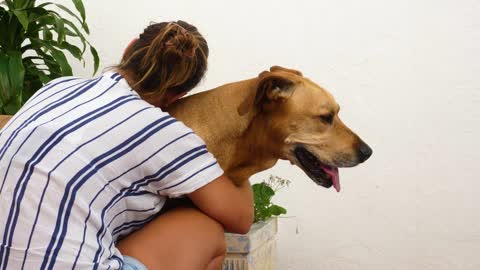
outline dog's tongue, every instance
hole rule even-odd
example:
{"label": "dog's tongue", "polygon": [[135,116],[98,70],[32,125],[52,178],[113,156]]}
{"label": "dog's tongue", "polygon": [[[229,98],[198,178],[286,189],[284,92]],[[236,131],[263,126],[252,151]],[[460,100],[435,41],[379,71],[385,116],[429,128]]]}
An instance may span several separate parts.
{"label": "dog's tongue", "polygon": [[340,192],[341,188],[340,186],[339,175],[339,171],[337,167],[332,167],[322,166],[322,169],[329,175],[330,175],[333,185],[337,192]]}

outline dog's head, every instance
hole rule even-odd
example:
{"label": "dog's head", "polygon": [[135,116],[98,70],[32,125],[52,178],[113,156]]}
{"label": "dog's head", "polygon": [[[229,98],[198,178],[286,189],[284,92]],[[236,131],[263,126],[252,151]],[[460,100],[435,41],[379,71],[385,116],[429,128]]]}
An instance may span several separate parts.
{"label": "dog's head", "polygon": [[263,130],[269,138],[268,142],[270,149],[278,158],[289,160],[294,164],[298,166],[316,183],[327,188],[333,185],[338,192],[340,188],[338,167],[352,167],[367,160],[372,154],[371,148],[364,142],[341,121],[338,115],[340,108],[331,94],[324,89],[305,77],[298,71],[275,66],[268,71],[264,71],[259,75],[255,99],[251,98],[239,107],[239,113],[244,114],[254,107],[257,112],[256,116],[264,125]]}

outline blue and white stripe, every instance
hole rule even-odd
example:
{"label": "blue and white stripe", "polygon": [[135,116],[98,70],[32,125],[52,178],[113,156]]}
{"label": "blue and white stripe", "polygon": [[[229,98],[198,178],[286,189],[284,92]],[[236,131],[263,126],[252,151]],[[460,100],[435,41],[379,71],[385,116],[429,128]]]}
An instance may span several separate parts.
{"label": "blue and white stripe", "polygon": [[[12,239],[17,221],[19,213],[18,209],[33,171],[33,167],[37,164],[66,136],[75,130],[80,128],[97,117],[104,115],[115,108],[131,100],[138,99],[137,97],[122,96],[104,106],[103,106],[76,119],[58,130],[41,145],[33,156],[26,163],[20,179],[16,184],[14,194],[17,195],[12,202],[6,224],[6,231],[3,237],[3,243],[7,243],[7,247],[11,245]],[[9,252],[8,249],[5,253],[5,257],[8,258]],[[2,270],[6,269],[6,263],[4,267]],[[4,261],[2,256],[1,260],[0,262]],[[0,249],[3,250],[3,245]]]}
{"label": "blue and white stripe", "polygon": [[[100,77],[99,79],[84,82],[81,86],[70,92],[67,92],[67,94],[61,98],[47,105],[42,109],[33,114],[17,128],[13,131],[9,137],[6,142],[0,149],[0,158],[1,160],[6,151],[18,134],[20,132],[36,120],[47,113],[48,113],[61,106],[84,93],[90,89],[96,84],[100,81]],[[18,113],[22,114],[23,110]]]}
{"label": "blue and white stripe", "polygon": [[213,156],[207,151],[203,141],[184,125],[172,117],[142,100],[119,73],[108,72],[98,78],[87,80],[72,77],[55,80],[40,89],[0,132],[0,220],[6,222],[0,224],[0,270],[13,269],[120,269],[123,257],[115,246],[118,237],[139,229],[158,214],[167,196],[179,196],[189,193],[215,179],[223,173]]}

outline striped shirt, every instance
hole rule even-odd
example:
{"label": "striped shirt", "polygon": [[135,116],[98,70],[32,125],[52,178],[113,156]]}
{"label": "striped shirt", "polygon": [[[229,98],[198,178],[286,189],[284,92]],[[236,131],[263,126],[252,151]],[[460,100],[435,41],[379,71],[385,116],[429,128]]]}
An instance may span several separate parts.
{"label": "striped shirt", "polygon": [[178,197],[192,192],[220,176],[223,172],[212,154],[208,152],[204,143],[192,130],[168,114],[142,100],[118,73],[108,72],[99,77],[89,80],[67,77],[54,80],[35,93],[21,109],[0,132],[0,270],[13,269],[121,269],[124,258],[114,244],[122,237],[141,227],[157,215],[168,197]]}

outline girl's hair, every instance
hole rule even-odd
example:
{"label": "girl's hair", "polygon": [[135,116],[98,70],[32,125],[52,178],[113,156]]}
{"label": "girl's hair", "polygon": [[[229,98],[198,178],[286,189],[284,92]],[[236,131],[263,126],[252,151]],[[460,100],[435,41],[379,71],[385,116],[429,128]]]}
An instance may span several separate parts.
{"label": "girl's hair", "polygon": [[167,90],[176,93],[180,93],[192,90],[199,83],[206,71],[209,51],[207,43],[196,27],[183,21],[177,21],[175,22],[169,22],[155,23],[148,26],[131,47],[125,53],[121,62],[116,68],[133,76],[135,83],[131,86],[145,97],[153,96],[162,97]]}

